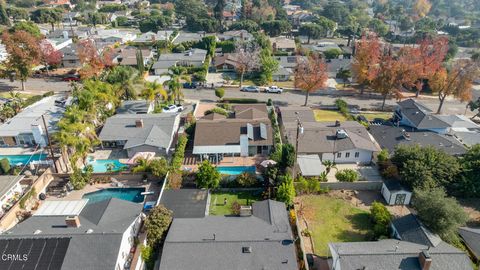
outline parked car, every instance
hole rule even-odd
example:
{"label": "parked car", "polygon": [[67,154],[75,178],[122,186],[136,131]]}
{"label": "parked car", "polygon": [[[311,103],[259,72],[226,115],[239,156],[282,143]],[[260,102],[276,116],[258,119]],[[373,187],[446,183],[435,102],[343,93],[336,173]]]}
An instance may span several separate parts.
{"label": "parked car", "polygon": [[173,105],[168,105],[164,107],[162,111],[165,112],[180,112],[184,110],[183,106],[179,105],[175,105],[171,104]]}
{"label": "parked car", "polygon": [[276,93],[281,94],[283,91],[283,89],[277,86],[269,86],[271,87],[267,87],[265,90],[265,92],[270,93]]}
{"label": "parked car", "polygon": [[357,118],[357,120],[363,122],[367,122],[368,124],[368,119],[363,115],[358,115]]}
{"label": "parked car", "polygon": [[68,81],[80,81],[80,77],[75,75],[69,75],[64,77],[63,76],[62,81],[70,82]]}
{"label": "parked car", "polygon": [[183,88],[190,89],[194,89],[198,88],[200,84],[197,82],[187,82],[183,83]]}
{"label": "parked car", "polygon": [[260,92],[260,88],[256,86],[245,86],[247,87],[243,87],[239,90],[241,91],[246,92],[258,92],[256,93]]}

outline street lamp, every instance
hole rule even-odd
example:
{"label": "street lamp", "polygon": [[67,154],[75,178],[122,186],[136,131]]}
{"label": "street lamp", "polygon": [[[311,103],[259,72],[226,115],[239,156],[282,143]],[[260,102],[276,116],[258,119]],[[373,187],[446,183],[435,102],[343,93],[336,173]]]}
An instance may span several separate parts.
{"label": "street lamp", "polygon": [[296,138],[295,155],[295,161],[293,167],[293,177],[295,180],[296,176],[296,166],[298,158],[299,136],[304,133],[304,128],[298,116],[298,112],[295,112],[297,124]]}

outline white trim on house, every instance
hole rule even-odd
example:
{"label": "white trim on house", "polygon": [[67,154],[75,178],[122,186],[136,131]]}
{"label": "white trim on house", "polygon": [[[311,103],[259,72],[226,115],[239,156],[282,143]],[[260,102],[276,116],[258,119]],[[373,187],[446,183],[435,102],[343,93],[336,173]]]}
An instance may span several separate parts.
{"label": "white trim on house", "polygon": [[241,152],[241,146],[239,145],[219,145],[215,146],[211,145],[213,146],[194,146],[192,154],[222,154],[220,153],[240,154]]}

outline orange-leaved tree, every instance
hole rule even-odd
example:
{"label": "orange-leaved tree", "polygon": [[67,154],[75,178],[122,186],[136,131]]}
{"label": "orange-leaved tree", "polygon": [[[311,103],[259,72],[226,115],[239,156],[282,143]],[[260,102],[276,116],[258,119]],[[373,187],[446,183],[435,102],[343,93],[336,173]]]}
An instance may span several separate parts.
{"label": "orange-leaved tree", "polygon": [[306,106],[308,102],[308,98],[311,93],[316,91],[321,88],[325,87],[328,77],[327,68],[324,60],[317,54],[312,54],[307,59],[303,58],[297,57],[297,66],[295,72],[294,81],[295,87],[305,91],[305,101],[304,106]]}
{"label": "orange-leaved tree", "polygon": [[360,40],[356,42],[355,47],[355,53],[351,68],[353,75],[356,80],[360,85],[361,89],[361,93],[363,94],[365,87],[371,83],[374,76],[374,71],[373,67],[377,65],[379,62],[381,54],[381,47],[382,47],[378,38],[375,34],[364,34]]}
{"label": "orange-leaved tree", "polygon": [[104,48],[101,54],[97,48],[96,49],[95,42],[91,39],[83,39],[78,44],[78,55],[79,59],[82,64],[82,67],[79,73],[82,79],[86,79],[92,77],[98,77],[105,67],[110,67],[114,64],[112,62],[113,58],[112,53],[112,49],[109,47]]}
{"label": "orange-leaved tree", "polygon": [[429,85],[433,92],[437,94],[440,102],[437,110],[437,114],[441,113],[444,102],[448,96],[452,96],[463,102],[471,100],[472,96],[472,84],[474,79],[478,74],[478,66],[476,62],[468,59],[466,60],[458,61],[448,67],[443,67],[429,78]]}

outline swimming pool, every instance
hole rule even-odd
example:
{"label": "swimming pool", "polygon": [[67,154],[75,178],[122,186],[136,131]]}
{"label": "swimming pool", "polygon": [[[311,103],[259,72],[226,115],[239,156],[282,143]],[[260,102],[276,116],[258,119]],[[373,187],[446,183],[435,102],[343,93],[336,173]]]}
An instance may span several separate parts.
{"label": "swimming pool", "polygon": [[221,174],[234,175],[238,175],[244,172],[255,174],[256,170],[256,167],[254,166],[220,166],[216,168]]}
{"label": "swimming pool", "polygon": [[136,203],[140,203],[144,201],[144,195],[141,195],[142,192],[145,192],[145,188],[107,188],[105,189],[89,193],[83,195],[82,198],[89,199],[88,203],[93,203],[98,202],[112,198],[116,198]]}
{"label": "swimming pool", "polygon": [[21,165],[25,165],[33,161],[45,160],[47,157],[47,155],[43,153],[39,153],[41,154],[27,155],[0,155],[0,160],[4,158],[7,158],[9,161],[11,165],[17,165],[17,164]]}
{"label": "swimming pool", "polygon": [[[119,160],[113,159],[100,159],[94,160],[91,156],[86,163],[93,166],[93,172],[99,173],[108,172],[115,172],[124,170],[128,169],[128,165],[122,164]],[[111,169],[110,171],[107,169]]]}

